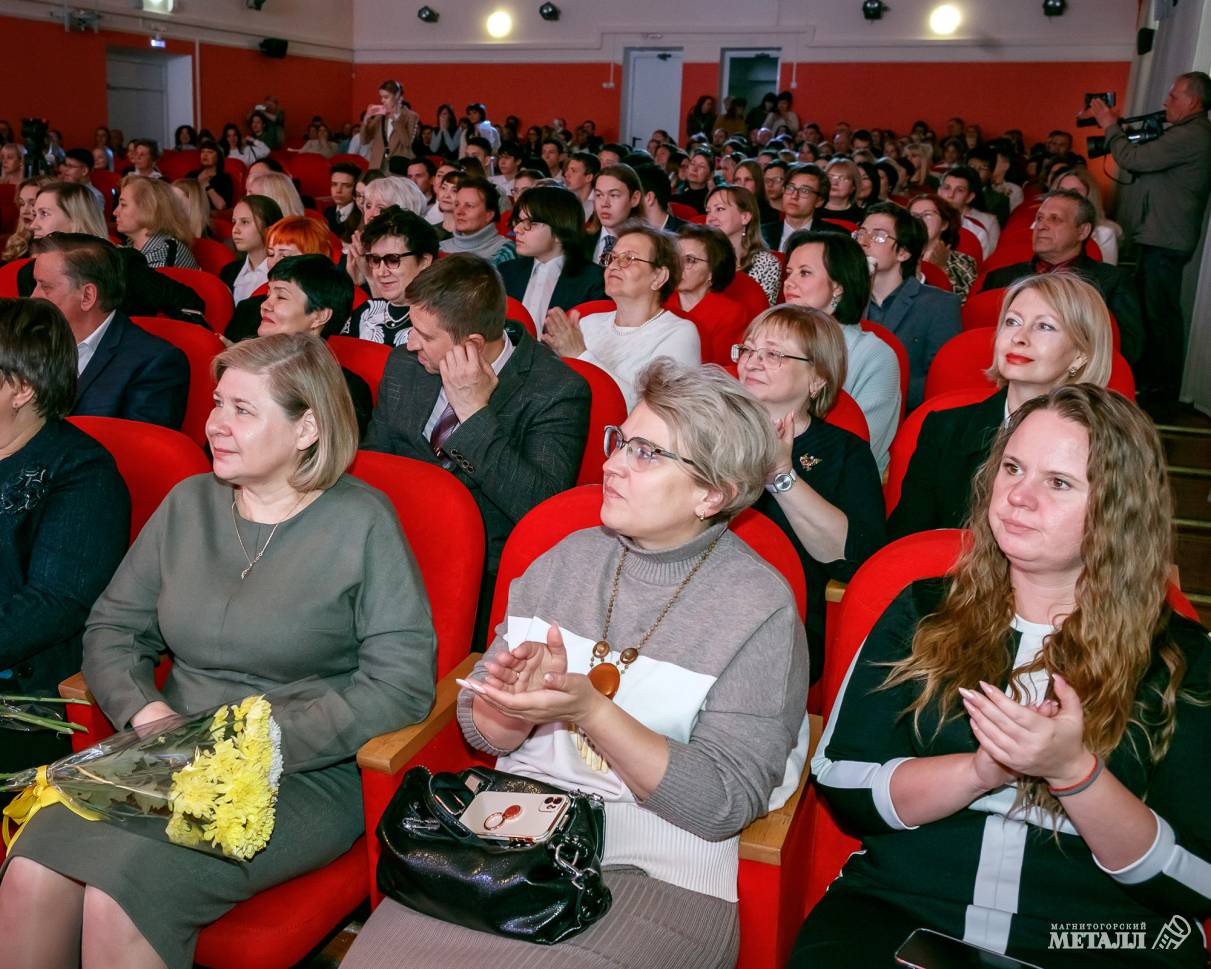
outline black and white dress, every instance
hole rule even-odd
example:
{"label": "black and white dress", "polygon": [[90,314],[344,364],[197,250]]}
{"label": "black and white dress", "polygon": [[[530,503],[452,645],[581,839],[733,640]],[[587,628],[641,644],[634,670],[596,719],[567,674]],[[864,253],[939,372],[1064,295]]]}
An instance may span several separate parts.
{"label": "black and white dress", "polygon": [[397,306],[384,299],[370,299],[354,311],[341,334],[391,346],[405,346],[411,326],[408,306]]}

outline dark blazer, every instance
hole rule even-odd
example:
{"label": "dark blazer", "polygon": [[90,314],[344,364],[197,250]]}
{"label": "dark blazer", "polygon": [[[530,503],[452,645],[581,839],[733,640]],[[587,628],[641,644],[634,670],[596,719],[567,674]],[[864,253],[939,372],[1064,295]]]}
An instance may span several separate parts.
{"label": "dark blazer", "polygon": [[[163,316],[207,326],[204,317],[205,305],[203,299],[190,287],[151,268],[140,251],[132,247],[114,247],[125,269],[126,291],[119,309],[128,316]],[[34,259],[18,269],[18,292],[21,297],[31,296],[36,285],[34,277]]]}
{"label": "dark blazer", "polygon": [[872,299],[867,308],[866,318],[882,324],[894,333],[907,350],[910,374],[907,406],[910,411],[922,401],[927,371],[941,345],[960,332],[960,301],[955,294],[924,284],[913,276],[904,281],[880,307]]}
{"label": "dark blazer", "polygon": [[[761,224],[761,231],[767,245],[774,251],[780,251],[783,240],[783,235],[787,228],[784,219]],[[848,230],[823,218],[815,216],[809,229],[812,231],[848,234]]]}
{"label": "dark blazer", "polygon": [[130,497],[109,453],[95,440],[65,421],[49,421],[21,450],[0,461],[0,670],[11,670],[13,678],[0,680],[0,692],[56,695],[58,682],[81,669],[81,633],[94,602],[105,588],[126,551],[130,527]]}
{"label": "dark blazer", "polygon": [[222,267],[219,272],[219,277],[226,285],[229,289],[233,289],[235,283],[247,260],[247,256],[239,256]]}
{"label": "dark blazer", "polygon": [[673,214],[669,213],[664,223],[660,228],[664,231],[671,234],[676,235],[683,226],[689,223],[685,220],[681,219]]}
{"label": "dark blazer", "polygon": [[988,456],[993,439],[1004,420],[1008,389],[1004,388],[981,402],[929,413],[922,424],[916,448],[911,458],[902,484],[900,500],[888,519],[888,537],[893,540],[914,533],[932,529],[962,527],[969,512],[972,480]]}
{"label": "dark blazer", "polygon": [[351,212],[347,220],[342,222],[338,217],[338,207],[334,205],[329,205],[323,211],[324,218],[330,230],[347,243],[355,230],[361,227],[361,214],[357,206],[353,205]]}
{"label": "dark blazer", "polygon": [[[518,325],[510,321],[505,328],[515,347],[488,405],[452,432],[444,449],[455,462],[453,473],[469,488],[483,515],[487,541],[486,571],[494,576],[507,535],[521,517],[545,499],[575,485],[586,441],[591,397],[588,384]],[[415,354],[399,346],[389,356],[363,449],[397,454],[435,464],[440,464],[423,433],[441,390],[441,377],[427,372]]]}
{"label": "dark blazer", "polygon": [[115,417],[141,421],[179,429],[185,413],[190,375],[189,363],[184,353],[170,343],[139,328],[125,315],[119,312],[114,317],[79,379],[73,415]]}
{"label": "dark blazer", "polygon": [[[569,310],[586,301],[606,299],[602,267],[587,261],[574,272],[569,272],[566,264],[557,281],[549,306]],[[519,257],[497,266],[504,281],[507,295],[519,301],[523,298],[528,285],[534,263],[533,257]]]}
{"label": "dark blazer", "polygon": [[[1097,261],[1083,253],[1071,265],[1071,270],[1087,280],[1099,290],[1118,326],[1122,354],[1131,364],[1139,359],[1145,339],[1141,310],[1133,279],[1117,266]],[[986,277],[982,289],[987,290],[1007,287],[1021,279],[1035,274],[1033,262],[1028,261],[992,270]]]}

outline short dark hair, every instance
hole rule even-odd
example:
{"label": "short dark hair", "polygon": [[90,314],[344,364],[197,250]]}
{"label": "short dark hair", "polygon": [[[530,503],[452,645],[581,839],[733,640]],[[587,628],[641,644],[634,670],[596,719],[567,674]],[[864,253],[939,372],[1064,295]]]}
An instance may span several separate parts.
{"label": "short dark hair", "polygon": [[668,277],[659,294],[662,303],[668,300],[677,289],[681,275],[681,262],[680,253],[671,234],[655,228],[640,219],[631,219],[618,226],[617,237],[620,241],[626,235],[642,235],[650,240],[653,250],[652,269],[656,270],[663,268],[668,270]]}
{"label": "short dark hair", "polygon": [[643,188],[635,169],[628,165],[622,163],[615,165],[611,165],[600,169],[593,179],[594,187],[599,177],[611,177],[623,183],[627,188],[629,193],[638,193],[642,196]]}
{"label": "short dark hair", "polygon": [[436,261],[417,275],[408,286],[404,294],[408,305],[432,313],[454,342],[461,343],[476,333],[491,343],[503,335],[506,312],[506,296],[503,281],[495,267],[485,259],[470,253],[454,253]]}
{"label": "short dark hair", "polygon": [[620,156],[621,162],[637,169],[640,165],[655,165],[655,160],[652,154],[645,149],[638,148],[632,150],[626,151]]}
{"label": "short dark hair", "polygon": [[667,173],[662,169],[652,164],[638,165],[633,169],[640,182],[643,195],[651,192],[654,196],[657,204],[662,210],[667,211],[672,197],[672,189]]}
{"label": "short dark hair", "polygon": [[964,164],[950,166],[943,174],[943,180],[948,177],[959,178],[965,181],[974,196],[971,204],[977,208],[981,208],[983,204],[983,183],[978,173],[968,165]]}
{"label": "short dark hair", "polygon": [[570,155],[569,162],[578,161],[582,164],[587,175],[594,176],[601,170],[601,164],[599,158],[595,154],[585,151],[575,151]]}
{"label": "short dark hair", "polygon": [[913,216],[904,206],[891,202],[881,202],[867,208],[865,212],[865,218],[875,215],[887,215],[893,219],[897,247],[909,253],[909,258],[900,264],[902,278],[906,279],[915,274],[919,260],[927,240],[927,235],[922,222]]}
{"label": "short dark hair", "polygon": [[481,136],[473,136],[465,140],[468,147],[473,146],[477,147],[484,151],[488,156],[492,156],[492,145],[487,139]]}
{"label": "short dark hair", "polygon": [[385,238],[394,237],[405,239],[409,250],[418,256],[429,255],[437,259],[439,251],[439,243],[434,226],[425,219],[411,211],[407,211],[396,205],[392,205],[383,210],[365,226],[362,232],[362,247],[367,253],[375,243]]}
{"label": "short dark hair", "polygon": [[1064,199],[1075,203],[1077,207],[1075,222],[1078,228],[1083,225],[1096,226],[1097,222],[1097,213],[1093,204],[1086,196],[1071,190],[1054,190],[1042,195],[1040,202],[1050,199]]}
{"label": "short dark hair", "polygon": [[36,253],[60,252],[64,258],[64,272],[76,287],[91,283],[96,287],[99,308],[107,312],[115,310],[121,306],[126,294],[126,270],[117,248],[110,242],[88,234],[52,232],[37,242]]}
{"label": "short dark hair", "polygon": [[268,229],[283,218],[283,214],[277,202],[267,196],[253,194],[244,196],[236,204],[245,204],[251,210],[258,232],[263,238]]}
{"label": "short dark hair", "polygon": [[389,79],[383,82],[379,85],[378,90],[383,91],[387,91],[389,94],[402,96],[403,92],[403,87],[397,80]]}
{"label": "short dark hair", "polygon": [[765,167],[764,171],[768,171],[775,168],[782,169],[784,173],[784,178],[788,177],[790,165],[786,162],[780,159],[775,157]]}
{"label": "short dark hair", "polygon": [[565,143],[560,139],[553,136],[549,136],[542,139],[540,147],[549,144],[554,145],[558,148],[561,155],[566,153],[567,147]]}
{"label": "short dark hair", "polygon": [[871,143],[873,140],[871,132],[867,129],[862,128],[851,133],[851,141],[856,140],[863,140]]}
{"label": "short dark hair", "polygon": [[700,242],[704,245],[711,274],[711,291],[721,292],[729,286],[735,277],[737,268],[735,250],[727,236],[718,228],[703,224],[687,223],[678,229],[678,238]]}
{"label": "short dark hair", "polygon": [[605,143],[599,148],[599,152],[609,151],[618,155],[620,159],[625,159],[630,151],[627,147],[617,143]]}
{"label": "short dark hair", "polygon": [[342,174],[351,176],[356,184],[361,174],[361,170],[356,164],[349,162],[338,162],[330,166],[330,175]]}
{"label": "short dark hair", "polygon": [[436,164],[429,157],[417,157],[408,160],[405,168],[405,172],[414,165],[420,164],[424,167],[430,179],[435,176],[438,169]]}
{"label": "short dark hair", "polygon": [[75,402],[77,378],[77,356],[76,341],[66,319],[55,305],[44,299],[6,299],[0,299],[0,382],[12,384],[23,383],[33,388],[35,410],[47,420],[59,420],[67,416]]}
{"label": "short dark hair", "polygon": [[[813,176],[817,181],[817,190],[821,192],[828,183],[826,172],[818,165],[810,162],[806,163],[800,162],[785,167],[785,181],[789,183],[791,178],[798,175],[806,175]],[[779,161],[777,164],[782,165]]]}
{"label": "short dark hair", "polygon": [[158,159],[160,156],[160,149],[157,141],[153,139],[143,138],[133,139],[132,144],[136,147],[147,147],[151,152],[153,159]]}
{"label": "short dark hair", "polygon": [[342,271],[326,255],[306,254],[283,258],[269,271],[268,278],[270,282],[280,281],[294,283],[306,296],[306,312],[311,313],[326,309],[332,310],[331,315],[319,335],[324,338],[340,333],[350,316],[353,302],[353,283],[348,274]]}
{"label": "short dark hair", "polygon": [[287,174],[281,162],[269,155],[257,159],[247,168],[251,169],[254,165],[259,164],[265,165],[270,171],[283,174]]}
{"label": "short dark hair", "polygon": [[464,175],[457,184],[457,190],[472,189],[480,192],[484,200],[485,207],[493,214],[494,218],[499,218],[501,201],[499,192],[494,184],[489,181],[485,177],[469,175]]}
{"label": "short dark hair", "polygon": [[527,156],[525,150],[517,143],[512,141],[503,143],[496,153],[498,159],[502,157],[510,157],[522,162]]}
{"label": "short dark hair", "polygon": [[91,151],[83,148],[73,148],[65,151],[65,159],[75,161],[86,166],[91,170],[93,163],[93,159]]}
{"label": "short dark hair", "polygon": [[567,269],[575,270],[585,263],[584,251],[586,242],[584,222],[584,209],[580,199],[570,190],[562,186],[548,185],[531,187],[521,193],[514,208],[514,219],[523,211],[533,220],[547,225],[561,244]]}
{"label": "short dark hair", "polygon": [[870,275],[865,255],[860,245],[847,234],[812,230],[798,230],[792,234],[787,243],[787,261],[796,249],[811,242],[823,245],[823,262],[829,278],[842,288],[842,296],[832,315],[843,325],[858,325],[865,313],[870,299]]}

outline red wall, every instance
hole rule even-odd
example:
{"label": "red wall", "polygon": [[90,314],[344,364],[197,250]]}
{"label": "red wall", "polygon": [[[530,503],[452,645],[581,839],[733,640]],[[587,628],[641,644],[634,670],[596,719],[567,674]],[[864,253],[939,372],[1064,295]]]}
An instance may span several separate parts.
{"label": "red wall", "polygon": [[[94,127],[107,121],[106,53],[109,46],[148,49],[148,37],[109,31],[96,33],[67,33],[58,24],[0,17],[0,35],[4,42],[4,83],[0,85],[0,117],[18,126],[23,116],[46,116],[53,127],[63,130],[67,147],[92,145]],[[202,44],[200,58],[200,74],[203,123],[218,134],[226,120],[242,120],[257,99],[276,92],[282,102],[292,134],[302,134],[313,114],[320,114],[338,125],[346,120],[351,94],[352,67],[346,63],[290,55],[282,60],[269,59],[254,50]],[[165,53],[194,55],[193,43],[169,40]],[[70,65],[70,69],[47,69],[50,51],[55,64]]]}
{"label": "red wall", "polygon": [[434,123],[439,104],[449,102],[460,116],[467,103],[479,101],[487,106],[489,119],[499,124],[509,114],[518,115],[524,127],[549,124],[558,115],[572,128],[588,118],[596,122],[599,135],[610,141],[618,136],[622,83],[620,66],[614,69],[615,88],[609,90],[601,87],[609,78],[609,63],[471,64],[357,64],[354,72],[352,112],[354,118],[376,99],[379,83],[394,77],[404,86],[405,96],[426,123]]}

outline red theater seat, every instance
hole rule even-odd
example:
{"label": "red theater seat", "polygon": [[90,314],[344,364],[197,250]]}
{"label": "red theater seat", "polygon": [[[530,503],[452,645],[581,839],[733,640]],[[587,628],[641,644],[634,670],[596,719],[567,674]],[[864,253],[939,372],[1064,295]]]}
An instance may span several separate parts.
{"label": "red theater seat", "polygon": [[190,380],[185,415],[180,431],[203,448],[206,444],[205,425],[213,406],[214,381],[211,376],[211,363],[214,357],[224,351],[224,344],[214,332],[193,324],[166,318],[154,317],[135,317],[133,322],[151,334],[172,343],[185,353],[190,366]]}
{"label": "red theater seat", "polygon": [[232,292],[221,279],[214,274],[200,270],[164,267],[156,270],[192,288],[203,299],[205,306],[205,318],[208,325],[214,332],[222,332],[231,318],[234,308]]}
{"label": "red theater seat", "polygon": [[377,403],[379,389],[388,359],[392,350],[391,346],[350,336],[333,335],[327,339],[327,344],[337,359],[341,366],[356,374],[366,381],[371,393],[373,402]]}
{"label": "red theater seat", "polygon": [[591,363],[574,358],[562,358],[562,362],[579,374],[589,383],[591,399],[588,431],[580,469],[577,479],[577,485],[602,483],[604,459],[603,444],[605,427],[612,425],[618,426],[625,422],[628,414],[625,399],[615,380],[603,369]]}

